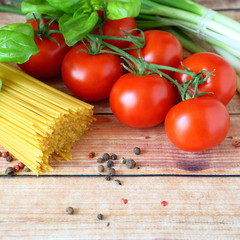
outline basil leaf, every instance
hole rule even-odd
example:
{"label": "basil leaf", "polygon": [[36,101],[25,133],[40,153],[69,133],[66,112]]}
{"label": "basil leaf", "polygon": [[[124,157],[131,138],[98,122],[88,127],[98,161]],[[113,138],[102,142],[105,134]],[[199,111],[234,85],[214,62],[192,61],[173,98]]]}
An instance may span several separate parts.
{"label": "basil leaf", "polygon": [[112,19],[119,19],[127,17],[134,17],[138,16],[141,8],[141,0],[108,0],[107,5],[107,18]]}
{"label": "basil leaf", "polygon": [[0,92],[2,88],[2,79],[0,77]]}
{"label": "basil leaf", "polygon": [[27,61],[33,55],[37,54],[39,50],[34,40],[34,31],[32,25],[19,23],[20,24],[13,24],[0,28],[0,62],[9,62],[22,63]]}
{"label": "basil leaf", "polygon": [[57,9],[66,13],[74,13],[79,7],[80,6],[85,4],[88,3],[88,0],[73,0],[69,1],[63,0],[47,0],[47,1],[50,5],[56,9]]}
{"label": "basil leaf", "polygon": [[13,23],[15,24],[10,24],[5,26],[1,28],[0,29],[1,30],[6,30],[15,31],[26,35],[32,38],[34,38],[34,30],[32,26],[32,25],[27,24],[23,23]]}
{"label": "basil leaf", "polygon": [[63,13],[63,12],[57,9],[52,6],[45,0],[24,0],[21,5],[21,9],[24,14],[31,13],[39,13],[46,14],[51,16],[58,17],[62,15]]}
{"label": "basil leaf", "polygon": [[63,35],[68,46],[72,46],[82,39],[91,31],[98,21],[99,16],[98,15],[96,11],[90,11],[81,7],[81,8],[72,15],[67,13],[60,17],[59,22],[59,26],[60,30]]}

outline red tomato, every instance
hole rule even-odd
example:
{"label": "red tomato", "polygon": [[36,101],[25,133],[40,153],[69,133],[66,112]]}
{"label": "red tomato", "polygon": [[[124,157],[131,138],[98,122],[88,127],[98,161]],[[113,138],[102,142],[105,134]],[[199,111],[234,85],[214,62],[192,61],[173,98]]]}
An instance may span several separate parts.
{"label": "red tomato", "polygon": [[[35,42],[39,49],[39,52],[35,55],[30,57],[28,61],[22,64],[19,64],[19,67],[27,73],[35,77],[40,78],[50,78],[56,76],[61,73],[61,64],[63,59],[65,55],[70,49],[66,44],[64,38],[61,34],[57,33],[53,33],[49,35],[58,42],[60,46],[55,42],[43,36],[40,38],[35,34],[34,38]],[[49,30],[59,30],[58,23],[54,22],[50,24]],[[36,21],[33,19],[27,22],[27,23],[32,25],[35,31],[39,30],[38,29]],[[44,19],[45,26],[49,21],[48,19]]]}
{"label": "red tomato", "polygon": [[152,74],[148,75],[138,76],[131,73],[127,73],[120,78],[114,85],[111,91],[109,99],[110,101],[110,106],[114,115],[124,124],[131,127],[140,128],[146,128],[151,127],[157,125],[163,121],[169,109],[174,105],[175,101],[175,97],[174,90],[171,84],[164,78],[156,74]]}
{"label": "red tomato", "polygon": [[[127,37],[127,33],[126,35],[122,30],[123,30],[130,33],[130,34],[135,36],[137,35],[137,31],[130,31],[136,28],[137,26],[134,18],[128,17],[126,18],[115,20],[111,20],[109,19],[103,24],[102,29],[103,35],[107,36],[120,37]],[[126,48],[128,47],[130,43],[129,41],[113,40],[106,40],[108,39],[104,40],[104,41],[119,48]],[[95,34],[99,34],[99,29],[98,29],[94,31]]]}
{"label": "red tomato", "polygon": [[111,89],[116,80],[122,75],[124,70],[121,64],[121,59],[117,55],[109,53],[103,53],[96,55],[92,55],[85,52],[77,52],[81,50],[87,51],[87,48],[83,43],[72,48],[66,55],[63,60],[62,67],[62,77],[66,85],[71,92],[76,96],[81,99],[88,101],[99,101],[108,98]]}
{"label": "red tomato", "polygon": [[[164,31],[156,30],[149,30],[144,32],[145,40],[145,46],[141,49],[140,50],[140,55],[144,61],[155,64],[168,66],[177,68],[182,60],[183,60],[183,49],[179,41],[175,36],[170,33]],[[138,57],[138,54],[136,49],[132,49],[134,50],[128,50],[128,53],[134,56],[134,57]],[[163,72],[169,74],[167,75],[173,76],[174,72],[165,70],[162,70]],[[134,47],[134,43],[130,43],[129,47]],[[141,36],[141,34],[138,35]]]}
{"label": "red tomato", "polygon": [[216,146],[222,142],[226,136],[228,132],[230,124],[230,118],[227,110],[225,106],[219,101],[213,97],[204,96],[196,98],[193,98],[179,103],[172,108],[171,108],[166,117],[165,122],[165,128],[167,135],[174,145],[181,149],[185,151],[201,151],[212,148]]}
{"label": "red tomato", "polygon": [[[183,61],[183,65],[193,72],[197,73],[201,71],[201,70],[205,70],[209,72],[215,70],[213,74],[208,78],[206,82],[198,86],[198,93],[208,92],[212,92],[215,97],[224,104],[227,105],[232,98],[235,93],[237,85],[236,73],[231,65],[224,59],[219,55],[212,53],[204,52],[202,53],[198,53],[194,54],[187,58]],[[175,73],[174,78],[180,83],[190,80],[192,78],[188,75],[179,73]],[[189,94],[193,94],[193,89],[189,90]],[[179,69],[183,69],[183,67],[179,65]],[[207,74],[203,73],[204,78]]]}

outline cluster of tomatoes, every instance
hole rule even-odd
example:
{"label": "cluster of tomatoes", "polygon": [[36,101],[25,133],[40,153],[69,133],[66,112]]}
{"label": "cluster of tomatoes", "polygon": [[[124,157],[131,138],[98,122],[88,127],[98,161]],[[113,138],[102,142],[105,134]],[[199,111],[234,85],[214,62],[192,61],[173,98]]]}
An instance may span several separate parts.
{"label": "cluster of tomatoes", "polygon": [[[226,106],[233,96],[236,90],[236,75],[231,65],[221,57],[213,53],[196,53],[183,60],[183,49],[178,39],[168,32],[157,30],[149,30],[144,32],[145,44],[140,50],[140,55],[143,60],[150,63],[182,69],[186,68],[192,72],[198,73],[202,70],[213,73],[204,83],[197,85],[198,93],[210,93],[183,101],[177,101],[177,91],[173,84],[165,78],[155,73],[139,75],[132,72],[128,72],[123,68],[121,56],[106,51],[100,54],[89,54],[86,45],[80,43],[70,49],[65,43],[61,34],[55,33],[50,35],[59,42],[59,47],[53,40],[34,38],[41,52],[31,57],[29,61],[20,65],[23,70],[38,78],[49,78],[61,73],[65,84],[74,95],[83,100],[94,102],[108,98],[113,114],[125,125],[137,128],[146,128],[156,126],[164,121],[166,132],[169,138],[177,147],[186,151],[200,151],[211,148],[219,144],[227,135],[230,124],[230,119]],[[103,35],[122,37],[126,36],[122,29],[127,32],[137,27],[134,18],[126,18],[118,20],[108,20],[102,27]],[[182,73],[166,70],[161,70],[180,84],[191,79],[189,75]],[[111,39],[105,41],[121,49],[134,47],[133,43]],[[137,58],[139,54],[135,48],[127,51],[127,53]],[[51,29],[58,29],[57,23],[53,22],[50,26]],[[37,26],[34,19],[29,22],[36,30]],[[194,89],[190,89],[188,93],[193,94]],[[134,30],[131,34],[138,34]]]}

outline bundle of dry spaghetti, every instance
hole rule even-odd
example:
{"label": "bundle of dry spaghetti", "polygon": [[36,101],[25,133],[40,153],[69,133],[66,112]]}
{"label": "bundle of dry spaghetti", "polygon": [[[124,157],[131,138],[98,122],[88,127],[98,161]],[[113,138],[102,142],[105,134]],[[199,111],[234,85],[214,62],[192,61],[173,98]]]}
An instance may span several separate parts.
{"label": "bundle of dry spaghetti", "polygon": [[51,87],[19,70],[10,65],[4,63],[0,63],[0,77],[2,81],[2,89],[0,92],[0,144],[19,160],[32,170],[35,174],[39,175],[45,170],[51,170],[50,162],[52,158],[59,160],[59,156],[64,159],[69,160],[71,159],[70,151],[76,141],[80,140],[83,136],[90,128],[91,122],[94,120],[93,115],[93,106],[79,100]]}

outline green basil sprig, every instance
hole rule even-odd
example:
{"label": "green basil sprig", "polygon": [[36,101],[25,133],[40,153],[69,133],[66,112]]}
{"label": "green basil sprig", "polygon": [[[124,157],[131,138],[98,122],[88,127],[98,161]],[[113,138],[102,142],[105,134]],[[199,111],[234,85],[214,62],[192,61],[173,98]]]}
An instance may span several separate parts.
{"label": "green basil sprig", "polygon": [[[43,14],[47,16],[54,17],[58,20],[60,31],[63,35],[67,44],[72,46],[85,37],[96,25],[99,18],[97,10],[106,10],[107,18],[112,19],[119,19],[127,17],[135,17],[139,14],[141,5],[141,0],[24,0],[21,5],[21,9],[24,14],[34,13]],[[31,56],[37,54],[39,51],[34,41],[34,32],[33,27],[29,24],[16,23],[0,28],[0,62],[9,62],[22,63],[28,61]]]}
{"label": "green basil sprig", "polygon": [[73,0],[69,1],[63,0],[24,0],[21,7],[23,13],[40,13],[59,18],[59,25],[60,31],[63,35],[67,44],[70,46],[72,46],[85,37],[94,27],[98,21],[98,15],[96,10],[106,10],[107,14],[107,18],[112,19],[119,19],[127,17],[135,17],[139,14],[141,6],[141,0],[109,0],[105,1],[101,0]]}

